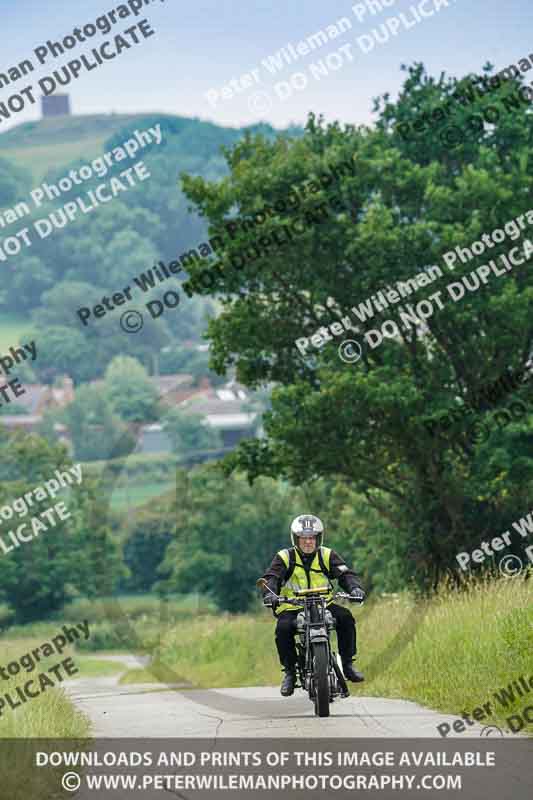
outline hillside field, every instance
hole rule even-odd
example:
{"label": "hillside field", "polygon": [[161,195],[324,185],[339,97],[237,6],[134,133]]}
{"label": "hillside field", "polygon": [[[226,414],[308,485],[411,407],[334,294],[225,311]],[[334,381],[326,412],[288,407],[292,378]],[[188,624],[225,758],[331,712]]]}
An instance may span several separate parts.
{"label": "hillside field", "polygon": [[68,116],[41,120],[37,122],[25,123],[0,135],[0,156],[31,172],[35,181],[40,181],[49,170],[55,169],[79,159],[90,160],[102,152],[104,143],[108,138],[133,120],[142,119],[142,115],[128,115],[108,114],[98,115]]}
{"label": "hillside field", "polygon": [[27,316],[13,312],[7,312],[3,311],[0,317],[0,354],[5,352],[12,346],[17,345],[20,341],[24,339],[25,334],[31,326]]}

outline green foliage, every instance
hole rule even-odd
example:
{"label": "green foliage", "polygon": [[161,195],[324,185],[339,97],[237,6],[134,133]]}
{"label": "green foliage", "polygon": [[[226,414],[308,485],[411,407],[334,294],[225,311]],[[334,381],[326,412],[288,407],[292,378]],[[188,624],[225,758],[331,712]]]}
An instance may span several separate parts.
{"label": "green foliage", "polygon": [[514,609],[505,617],[501,621],[501,635],[504,643],[508,650],[510,657],[515,658],[520,658],[523,653],[531,653],[533,650],[533,605],[530,604],[527,608],[518,609]]}
{"label": "green foliage", "polygon": [[[407,645],[397,643],[398,634],[415,605],[413,599],[405,594],[380,598],[360,609],[349,606],[357,620],[358,638],[358,666],[366,677],[364,694],[377,697],[406,698],[445,713],[458,716],[488,701],[493,693],[520,676],[531,674],[531,638],[526,626],[521,626],[517,632],[511,661],[505,635],[507,618],[524,613],[531,617],[531,594],[526,580],[501,581],[472,583],[467,592],[460,593],[443,586],[419,615],[420,621]],[[179,620],[162,633],[157,662],[144,672],[130,671],[120,682],[182,679],[204,688],[276,685],[280,679],[280,668],[274,641],[274,621],[271,614],[257,605],[250,614],[208,616],[201,619]],[[493,713],[486,721],[499,725],[509,714],[522,712],[526,700],[517,696],[515,702],[505,710],[493,702]],[[524,727],[524,733],[533,731],[532,723]],[[391,649],[391,658],[383,658]]]}
{"label": "green foliage", "polygon": [[123,619],[115,622],[102,622],[94,624],[91,628],[91,635],[89,639],[80,640],[77,645],[80,650],[84,652],[91,652],[103,650],[120,650],[122,651],[138,647],[138,641],[136,632],[132,638],[130,626],[127,620]]}
{"label": "green foliage", "polygon": [[[54,737],[68,739],[84,738],[90,734],[90,725],[88,717],[76,707],[59,685],[59,688],[49,688],[18,708],[4,712],[0,720],[0,740],[17,739],[28,739]],[[25,800],[29,797],[53,797],[57,789],[57,775],[52,783],[49,772],[45,777],[46,770],[40,770],[28,779],[32,772],[30,763],[27,769],[24,764],[25,754],[19,747],[9,759],[9,742],[2,741],[2,790],[4,797],[14,800]],[[43,644],[44,639],[35,637],[28,631],[23,641],[0,641],[0,664],[4,665]],[[16,687],[20,685],[22,676],[19,674],[2,681],[3,692],[16,696]],[[41,659],[38,669],[45,671],[56,666],[59,657],[55,654],[45,659]],[[63,658],[73,654],[68,649]],[[56,628],[52,635],[58,633]]]}
{"label": "green foliage", "polygon": [[[43,343],[36,368],[39,379],[49,382],[66,370],[76,383],[100,377],[113,357],[121,353],[135,356],[152,371],[158,351],[165,345],[199,339],[205,311],[212,311],[213,302],[199,298],[182,303],[176,312],[154,321],[146,311],[144,329],[135,335],[128,335],[119,327],[120,307],[84,326],[76,315],[77,308],[90,307],[130,285],[140,310],[146,302],[161,296],[163,285],[143,294],[132,279],[162,259],[166,264],[205,238],[205,221],[190,213],[188,201],[180,190],[180,170],[191,170],[210,178],[222,177],[227,169],[218,149],[236,143],[242,132],[204,122],[163,115],[98,115],[38,121],[17,127],[17,141],[10,130],[0,136],[0,142],[11,158],[24,160],[42,176],[43,161],[49,166],[45,179],[53,183],[99,154],[122,144],[135,130],[161,124],[163,143],[143,149],[142,157],[150,173],[150,178],[113,201],[83,215],[45,239],[36,238],[30,250],[16,256],[16,269],[5,270],[0,297],[0,306],[8,310],[16,308],[33,313],[36,338]],[[0,207],[27,198],[33,183],[28,173],[0,159]],[[120,172],[125,167],[122,161],[101,178],[87,181],[62,195],[62,202],[73,199]],[[32,219],[57,208],[53,201],[33,210]],[[180,288],[180,280],[173,278],[164,283],[164,290]],[[191,364],[194,374],[201,369],[200,359]],[[267,127],[264,132],[273,137],[275,131]]]}
{"label": "green foliage", "polygon": [[[61,607],[76,590],[82,590],[89,596],[99,592],[104,584],[108,591],[114,586],[121,572],[117,548],[111,541],[109,532],[99,510],[91,481],[85,481],[78,487],[72,487],[67,498],[48,499],[37,502],[33,499],[34,507],[24,521],[64,499],[71,517],[52,525],[47,523],[45,531],[0,558],[0,592],[2,600],[6,601],[15,613],[17,623],[41,619]],[[0,491],[0,505],[6,504],[53,477],[54,470],[65,467],[69,462],[63,447],[49,444],[40,437],[17,434],[0,442],[2,481]],[[16,526],[3,522],[2,529],[3,538],[8,529]]]}
{"label": "green foliage", "polygon": [[159,416],[159,409],[158,404],[159,398],[157,390],[150,381],[144,367],[136,359],[126,356],[116,356],[108,366],[105,376],[105,394],[114,412],[118,414],[122,420],[133,422],[151,422],[157,420]]}
{"label": "green foliage", "polygon": [[147,505],[149,501],[157,502],[162,495],[173,488],[173,482],[161,483],[148,483],[144,480],[142,483],[121,487],[115,487],[113,493],[111,500],[111,508],[116,511],[130,512],[139,507]]}
{"label": "green foliage", "polygon": [[138,592],[149,592],[157,580],[161,578],[157,571],[162,562],[168,545],[172,539],[175,523],[172,515],[160,507],[153,510],[151,509],[137,515],[134,522],[129,528],[123,544],[124,561],[129,570],[129,577],[124,580],[124,590]]}
{"label": "green foliage", "polygon": [[[164,599],[154,594],[130,595],[121,594],[113,597],[103,597],[95,599],[77,598],[63,608],[55,615],[54,619],[76,622],[81,619],[88,620],[91,625],[109,623],[116,623],[126,618],[133,623],[147,623],[153,627],[161,624],[164,619],[175,620],[182,618],[184,614],[205,614],[214,612],[216,608],[213,603],[203,600],[196,594],[175,596],[167,594]],[[10,629],[10,637],[14,633]]]}
{"label": "green foliage", "polygon": [[[56,375],[68,370],[75,383],[92,380],[102,375],[112,358],[122,353],[137,357],[148,366],[152,365],[152,353],[172,339],[165,322],[148,318],[141,332],[134,336],[125,334],[119,324],[119,317],[116,311],[111,312],[105,317],[96,320],[92,317],[90,323],[84,327],[76,313],[81,308],[91,308],[102,301],[105,290],[83,282],[63,280],[42,296],[44,306],[32,315],[36,326],[33,336],[37,341],[43,343],[43,350],[35,364],[35,369],[42,379],[52,380]],[[71,356],[72,352],[78,353],[78,361]],[[68,342],[72,337],[74,344]]]}
{"label": "green foliage", "polygon": [[89,380],[94,376],[93,355],[89,344],[85,339],[82,333],[71,328],[55,326],[50,326],[37,333],[32,332],[32,337],[38,344],[38,359],[35,363],[35,370],[43,382],[51,384],[57,376],[64,374],[75,377],[76,381]]}
{"label": "green foliage", "polygon": [[209,357],[207,353],[194,350],[177,345],[173,347],[164,348],[161,354],[159,365],[161,374],[167,374],[186,373],[199,377],[207,374]]}
{"label": "green foliage", "polygon": [[111,455],[118,456],[131,452],[135,446],[135,438],[128,430],[125,424],[114,413],[110,402],[97,386],[81,386],[76,391],[74,401],[69,404],[64,411],[53,416],[60,419],[66,424],[73,444],[75,457],[82,461],[88,461],[106,458]]}
{"label": "green foliage", "polygon": [[398,543],[401,533],[368,504],[365,498],[344,483],[323,480],[312,483],[304,489],[306,508],[315,509],[326,525],[326,533],[325,544],[336,550],[357,572],[367,593],[374,590],[379,593],[401,591],[405,586],[406,567],[411,566],[411,560],[404,564],[398,555]]}
{"label": "green foliage", "polygon": [[128,486],[132,483],[137,483],[140,479],[144,479],[148,482],[157,482],[164,483],[175,479],[175,470],[176,458],[167,454],[133,454],[122,458],[116,457],[101,463],[88,464],[86,468],[92,477],[100,477],[105,468],[106,479],[110,479],[116,487]]}
{"label": "green foliage", "polygon": [[[361,322],[350,316],[357,339],[389,318],[397,322],[401,334],[373,350],[367,347],[357,365],[345,365],[337,355],[338,342],[311,352],[313,359],[302,359],[293,342],[351,314],[350,310],[378,290],[389,288],[442,261],[443,252],[466,245],[528,210],[533,168],[529,153],[533,118],[522,112],[505,115],[501,122],[451,148],[432,135],[403,141],[392,125],[445,100],[454,91],[454,81],[430,81],[421,65],[411,68],[396,104],[384,97],[377,105],[381,117],[376,130],[325,123],[311,114],[303,138],[293,141],[247,137],[225,154],[231,176],[215,184],[196,176],[184,179],[185,193],[210,223],[210,236],[221,234],[229,217],[248,218],[259,209],[286,201],[292,187],[313,186],[302,199],[299,217],[327,202],[334,209],[319,227],[307,226],[302,235],[249,261],[238,271],[230,260],[262,238],[280,231],[297,213],[289,210],[268,216],[257,233],[240,227],[234,237],[227,237],[220,253],[223,269],[214,275],[211,293],[220,295],[224,312],[208,324],[212,367],[221,372],[235,365],[238,380],[250,387],[275,382],[271,411],[264,416],[268,439],[245,442],[227,459],[228,469],[244,469],[251,480],[258,476],[284,477],[297,484],[321,477],[349,482],[397,530],[392,555],[406,577],[414,575],[421,586],[436,585],[445,571],[454,566],[456,553],[505,528],[520,508],[529,509],[533,479],[532,416],[491,433],[487,442],[473,442],[464,431],[452,430],[438,443],[431,439],[420,421],[472,396],[507,369],[523,369],[531,351],[532,335],[529,315],[533,293],[532,271],[524,266],[457,303],[447,300],[426,322],[427,332],[404,327],[398,311],[408,311],[406,303],[391,305],[382,317]],[[458,266],[415,297],[417,302],[469,272],[483,259]],[[319,178],[351,160],[355,174],[340,174],[327,189],[319,184]],[[190,290],[208,265],[191,266]],[[490,95],[492,102],[517,88],[509,85]],[[491,259],[509,249],[509,240],[491,250]]]}
{"label": "green foliage", "polygon": [[0,352],[3,353],[16,343],[22,341],[28,341],[26,337],[29,327],[26,315],[11,311],[7,311],[3,310],[0,322]]}
{"label": "green foliage", "polygon": [[173,451],[177,454],[185,454],[203,450],[214,450],[222,446],[221,438],[218,431],[202,423],[202,416],[188,413],[176,408],[172,408],[165,415],[163,419],[165,432],[169,437],[172,443]]}
{"label": "green foliage", "polygon": [[245,611],[255,596],[255,581],[265,570],[277,550],[287,544],[288,526],[294,513],[291,496],[271,481],[261,480],[252,488],[241,478],[223,479],[215,467],[205,467],[189,472],[178,470],[176,502],[176,539],[168,546],[162,567],[170,577],[160,585],[166,591],[189,592],[194,589],[215,600],[220,609],[232,611]]}
{"label": "green foliage", "polygon": [[19,311],[29,311],[40,304],[43,293],[51,288],[54,282],[53,271],[41,261],[39,257],[30,256],[26,253],[21,254],[10,281],[10,295],[17,298],[16,303],[7,308],[14,307]]}
{"label": "green foliage", "polygon": [[4,158],[0,158],[0,209],[14,206],[15,203],[23,199],[25,194],[30,190],[31,179],[30,175],[26,170],[14,165]]}

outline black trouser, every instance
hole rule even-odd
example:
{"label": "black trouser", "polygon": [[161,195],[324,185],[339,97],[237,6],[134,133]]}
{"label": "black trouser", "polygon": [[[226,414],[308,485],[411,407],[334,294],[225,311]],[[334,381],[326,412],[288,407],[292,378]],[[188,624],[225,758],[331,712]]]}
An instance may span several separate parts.
{"label": "black trouser", "polygon": [[[275,635],[276,644],[281,665],[288,668],[293,668],[296,663],[296,657],[295,640],[297,611],[282,611],[277,618],[277,623]],[[336,629],[339,651],[343,663],[350,662],[356,653],[356,636],[355,621],[350,611],[342,606],[332,604],[328,607],[336,621]]]}

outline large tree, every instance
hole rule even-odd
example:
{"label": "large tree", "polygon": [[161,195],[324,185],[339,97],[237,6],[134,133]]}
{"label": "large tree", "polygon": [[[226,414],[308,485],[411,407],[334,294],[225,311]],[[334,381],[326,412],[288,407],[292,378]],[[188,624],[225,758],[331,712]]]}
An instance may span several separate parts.
{"label": "large tree", "polygon": [[[3,519],[0,534],[6,546],[13,546],[7,532],[26,522],[25,537],[32,529],[31,518],[38,518],[46,529],[39,528],[36,537],[22,543],[0,557],[0,596],[15,613],[16,621],[22,623],[45,618],[62,607],[66,602],[78,593],[88,596],[111,594],[122,572],[117,545],[112,539],[108,524],[100,513],[101,501],[95,494],[94,482],[87,477],[82,470],[82,483],[60,491],[56,497],[37,501],[34,496],[27,514],[19,517],[15,513],[10,521]],[[67,471],[71,463],[63,445],[50,445],[40,437],[17,434],[10,437],[2,436],[0,440],[1,469],[0,506],[8,506],[28,492],[55,478],[55,470]],[[40,514],[62,501],[71,517],[61,520],[56,512],[42,518]]]}
{"label": "large tree", "polygon": [[198,591],[210,596],[221,609],[236,613],[245,611],[257,596],[255,581],[264,572],[278,548],[287,546],[289,522],[293,514],[294,492],[269,480],[259,480],[252,488],[240,477],[222,478],[216,466],[209,465],[189,471],[177,469],[176,496],[174,506],[175,538],[168,546],[159,573],[169,576],[157,586],[165,591],[184,593]]}
{"label": "large tree", "polygon": [[[466,109],[453,99],[454,121],[462,131],[469,115],[497,102],[504,110],[498,125],[471,126],[455,148],[431,132],[414,139],[403,139],[394,126],[446,101],[461,82],[430,79],[421,65],[412,66],[396,103],[385,96],[376,102],[380,122],[374,130],[325,123],[311,114],[303,139],[270,141],[250,136],[226,153],[230,176],[217,184],[186,176],[184,191],[210,223],[210,237],[221,236],[219,266],[204,262],[191,267],[190,290],[221,295],[223,313],[209,324],[213,367],[221,371],[235,364],[238,380],[253,387],[268,381],[276,382],[271,411],[264,419],[268,439],[244,443],[230,461],[230,467],[245,467],[251,479],[259,475],[286,476],[297,483],[320,476],[339,476],[349,482],[401,532],[396,548],[407,569],[415,563],[407,557],[415,550],[420,582],[437,581],[459,550],[474,545],[486,534],[495,534],[530,506],[533,472],[531,415],[478,442],[465,427],[454,427],[436,441],[427,432],[422,420],[473,398],[480,388],[509,369],[525,368],[531,349],[533,326],[530,313],[533,283],[527,264],[456,303],[446,297],[445,286],[488,260],[484,257],[447,272],[442,253],[468,244],[528,210],[533,170],[531,117],[522,109],[507,113],[501,99],[516,94],[518,82],[512,80]],[[303,360],[294,345],[295,338],[312,336],[319,326],[338,321],[373,293],[414,277],[432,265],[440,265],[444,276],[414,296],[415,303],[442,289],[444,304],[421,326],[402,326],[400,316],[409,300],[391,307],[376,320],[361,322],[350,316],[355,331],[344,336],[362,341],[364,333],[390,318],[399,324],[398,336],[374,349],[367,347],[357,365],[346,365],[337,355],[338,340]],[[300,232],[284,245],[268,243],[275,231],[279,235],[294,219],[301,219]],[[320,179],[351,159],[357,168],[329,182]],[[489,251],[493,259],[514,245],[509,240]],[[299,206],[288,198],[307,186]],[[264,221],[254,228],[252,220],[267,207]],[[237,222],[228,235],[227,221]]]}
{"label": "large tree", "polygon": [[[173,338],[164,319],[152,319],[146,311],[143,316],[144,324],[142,330],[133,335],[125,332],[120,325],[120,319],[123,309],[117,306],[102,318],[95,318],[92,314],[84,325],[76,312],[82,308],[91,309],[102,302],[103,295],[109,297],[112,293],[97,285],[81,282],[62,281],[44,293],[42,299],[44,305],[32,314],[36,330],[32,333],[40,348],[34,369],[40,378],[50,381],[57,375],[67,372],[76,384],[99,377],[103,374],[110,361],[117,355],[126,354],[139,358],[149,368],[153,367],[155,354]],[[148,297],[134,307],[141,308]]]}
{"label": "large tree", "polygon": [[165,432],[172,442],[173,453],[184,456],[203,450],[214,450],[222,446],[221,436],[217,430],[204,423],[202,415],[191,413],[185,413],[181,408],[171,408],[165,415],[163,419]]}
{"label": "large tree", "polygon": [[83,385],[77,388],[74,399],[66,408],[58,412],[52,412],[46,422],[58,420],[66,425],[72,442],[74,457],[83,461],[101,460],[111,456],[118,457],[131,453],[135,447],[136,442],[135,437],[113,411],[110,402],[100,388],[94,385]]}
{"label": "large tree", "polygon": [[129,422],[152,422],[159,419],[159,395],[157,389],[149,379],[146,369],[135,359],[128,356],[118,356],[110,362],[105,375],[105,394],[114,412],[122,419]]}

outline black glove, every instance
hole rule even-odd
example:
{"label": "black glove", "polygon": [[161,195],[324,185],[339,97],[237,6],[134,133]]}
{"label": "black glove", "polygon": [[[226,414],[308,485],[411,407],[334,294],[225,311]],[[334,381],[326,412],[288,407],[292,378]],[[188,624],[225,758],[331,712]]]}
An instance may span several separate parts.
{"label": "black glove", "polygon": [[355,588],[350,591],[350,596],[355,600],[361,603],[364,602],[365,598],[365,593],[362,589],[356,588]]}
{"label": "black glove", "polygon": [[279,604],[279,601],[273,596],[269,594],[265,594],[263,597],[263,605],[266,607],[271,608],[275,610]]}

